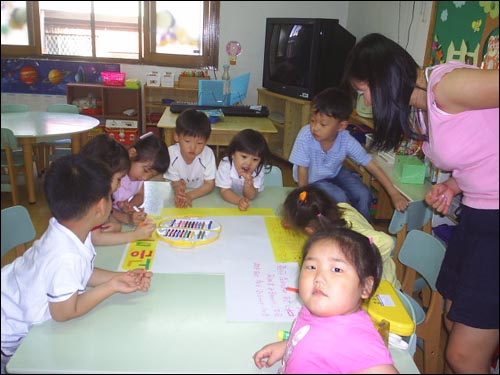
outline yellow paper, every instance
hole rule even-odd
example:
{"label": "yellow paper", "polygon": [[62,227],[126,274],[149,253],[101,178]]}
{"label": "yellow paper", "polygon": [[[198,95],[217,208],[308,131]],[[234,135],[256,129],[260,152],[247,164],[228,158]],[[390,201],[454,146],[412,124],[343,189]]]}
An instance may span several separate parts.
{"label": "yellow paper", "polygon": [[144,269],[148,270],[151,269],[152,264],[157,246],[158,240],[150,241],[146,241],[142,240],[133,242],[128,246],[126,255],[124,261],[122,265],[122,269],[127,270],[140,269]]}
{"label": "yellow paper", "polygon": [[269,216],[265,218],[265,222],[274,255],[275,260],[277,263],[292,262],[296,262],[300,264],[302,260],[302,252],[303,246],[308,237],[304,234],[302,234],[294,230],[286,229],[281,225],[281,217]]}

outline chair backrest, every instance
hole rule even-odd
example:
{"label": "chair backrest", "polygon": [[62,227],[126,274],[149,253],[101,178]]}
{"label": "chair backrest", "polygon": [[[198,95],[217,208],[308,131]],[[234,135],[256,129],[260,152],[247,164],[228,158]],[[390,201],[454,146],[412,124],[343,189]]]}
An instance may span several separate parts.
{"label": "chair backrest", "polygon": [[432,217],[433,212],[431,208],[422,200],[415,201],[409,202],[407,209],[403,213],[396,210],[394,212],[388,228],[389,233],[394,234],[398,233],[404,226],[406,223],[406,230],[407,232],[414,229],[420,229],[424,227]]}
{"label": "chair backrest", "polygon": [[16,256],[21,255],[24,250],[26,249],[25,244],[34,240],[36,232],[28,211],[24,206],[16,205],[1,210],[1,258],[10,250],[19,246],[24,246],[21,252],[16,251]]}
{"label": "chair backrest", "polygon": [[47,106],[47,112],[51,112],[68,113],[78,114],[79,112],[78,108],[76,105],[63,103],[54,103],[56,104],[51,104]]}
{"label": "chair backrest", "polygon": [[280,168],[276,166],[271,166],[271,168],[269,172],[265,171],[264,180],[264,186],[272,186],[283,187],[283,181],[282,172]]}
{"label": "chair backrest", "polygon": [[436,292],[436,282],[445,253],[445,248],[442,242],[432,235],[419,230],[411,230],[406,237],[399,254],[399,261],[408,268],[403,281],[403,290],[411,296],[416,275],[415,271],[420,274],[432,290]]}
{"label": "chair backrest", "polygon": [[1,107],[1,112],[4,113],[24,112],[28,112],[29,109],[27,105],[23,104],[3,104],[2,102]]}
{"label": "chair backrest", "polygon": [[1,128],[1,149],[4,150],[7,146],[11,148],[12,149],[14,149],[18,147],[17,142],[17,140],[11,129],[5,128]]}

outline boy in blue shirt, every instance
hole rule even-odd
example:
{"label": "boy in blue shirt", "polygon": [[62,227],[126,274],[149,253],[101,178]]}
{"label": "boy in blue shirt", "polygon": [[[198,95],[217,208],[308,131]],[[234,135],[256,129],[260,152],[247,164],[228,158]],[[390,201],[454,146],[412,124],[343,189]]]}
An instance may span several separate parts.
{"label": "boy in blue shirt", "polygon": [[342,165],[347,156],[354,162],[366,168],[380,183],[387,192],[395,208],[400,211],[404,211],[408,203],[395,187],[387,176],[356,139],[352,137],[346,129],[349,117],[353,109],[353,103],[348,93],[333,87],[324,90],[313,97],[310,123],[302,128],[297,136],[289,159],[293,165],[293,177],[300,187],[311,183],[328,193],[335,201],[348,203],[357,209],[367,220],[371,220],[369,209],[372,198],[370,190],[362,181],[358,174],[347,169]]}

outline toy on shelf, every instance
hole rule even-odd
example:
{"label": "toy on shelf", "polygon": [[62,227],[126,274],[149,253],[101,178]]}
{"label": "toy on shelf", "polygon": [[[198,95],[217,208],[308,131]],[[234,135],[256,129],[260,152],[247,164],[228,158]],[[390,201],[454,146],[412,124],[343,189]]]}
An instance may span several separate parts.
{"label": "toy on shelf", "polygon": [[192,248],[192,247],[213,242],[218,239],[221,229],[221,225],[216,221],[210,218],[190,217],[170,217],[160,221],[157,230],[158,237],[175,247],[184,248]]}

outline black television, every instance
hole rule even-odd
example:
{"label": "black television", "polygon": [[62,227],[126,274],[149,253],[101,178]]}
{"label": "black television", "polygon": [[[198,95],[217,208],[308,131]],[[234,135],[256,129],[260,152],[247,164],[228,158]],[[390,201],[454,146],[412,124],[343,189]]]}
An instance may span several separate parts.
{"label": "black television", "polygon": [[265,46],[263,70],[263,88],[288,96],[310,100],[313,96],[327,87],[338,86],[342,78],[346,58],[355,43],[356,39],[353,35],[339,24],[338,19],[306,18],[266,18]]}

